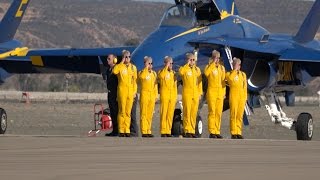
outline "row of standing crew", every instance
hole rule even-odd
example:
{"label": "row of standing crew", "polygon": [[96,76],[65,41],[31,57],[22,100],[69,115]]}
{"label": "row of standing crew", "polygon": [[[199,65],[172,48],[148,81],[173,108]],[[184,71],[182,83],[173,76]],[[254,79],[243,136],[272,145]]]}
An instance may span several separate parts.
{"label": "row of standing crew", "polygon": [[[108,56],[108,62],[109,68],[107,72],[107,80],[108,92],[117,90],[116,97],[114,92],[111,101],[108,93],[108,102],[110,109],[114,127],[113,132],[106,135],[125,137],[131,137],[130,128],[132,105],[137,93],[137,80],[139,79],[141,85],[140,100],[140,125],[142,137],[154,137],[152,133],[152,122],[155,103],[158,97],[158,93],[160,94],[160,129],[161,137],[171,137],[171,131],[173,118],[177,97],[177,77],[172,67],[173,59],[167,56],[164,59],[164,67],[157,74],[152,68],[152,58],[145,56],[144,61],[145,67],[138,74],[136,66],[131,63],[131,57],[129,51],[124,50],[122,54],[122,61],[116,65],[116,58],[113,54]],[[208,122],[209,138],[223,138],[220,134],[221,119],[223,108],[223,103],[226,93],[226,84],[230,87],[229,99],[230,107],[230,131],[232,139],[242,139],[242,119],[247,96],[247,87],[246,74],[240,70],[241,60],[237,58],[233,58],[233,70],[226,72],[224,66],[219,63],[220,59],[220,53],[214,49],[208,63],[204,70],[204,74],[208,81],[208,86],[206,95],[206,99],[208,104]],[[195,133],[196,119],[198,111],[199,101],[203,93],[202,86],[202,74],[200,69],[196,64],[196,60],[195,55],[191,53],[186,53],[186,64],[179,69],[179,76],[182,81],[183,127],[184,133],[184,137],[193,138],[197,137]],[[118,106],[118,116],[117,113],[116,106]],[[113,82],[109,79],[113,77]],[[160,88],[158,92],[158,83]]]}

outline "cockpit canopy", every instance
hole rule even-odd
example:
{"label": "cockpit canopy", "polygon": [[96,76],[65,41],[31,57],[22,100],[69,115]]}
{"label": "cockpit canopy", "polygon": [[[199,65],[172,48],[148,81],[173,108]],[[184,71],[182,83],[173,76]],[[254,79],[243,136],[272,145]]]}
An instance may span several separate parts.
{"label": "cockpit canopy", "polygon": [[198,8],[186,6],[184,5],[177,5],[168,9],[165,13],[160,24],[160,26],[180,26],[185,28],[189,28],[201,25],[207,25],[216,22],[216,21],[221,19],[220,17],[220,13],[216,7],[215,9],[215,6],[211,7],[207,6],[198,7]]}
{"label": "cockpit canopy", "polygon": [[196,18],[195,14],[192,10],[192,9],[186,6],[180,5],[176,5],[178,6],[174,6],[168,9],[165,13],[160,24],[160,26],[178,26],[186,28],[190,28],[196,26],[197,19]]}

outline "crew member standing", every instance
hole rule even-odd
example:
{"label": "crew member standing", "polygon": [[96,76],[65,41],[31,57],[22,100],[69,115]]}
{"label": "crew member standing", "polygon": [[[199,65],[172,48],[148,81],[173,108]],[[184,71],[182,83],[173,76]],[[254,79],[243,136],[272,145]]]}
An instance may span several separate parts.
{"label": "crew member standing", "polygon": [[117,76],[112,73],[112,71],[117,62],[117,59],[115,55],[111,54],[109,56],[108,54],[107,60],[108,68],[106,74],[107,78],[106,82],[108,91],[108,103],[110,111],[110,115],[111,115],[113,129],[111,133],[106,134],[106,136],[118,136],[118,124],[117,119],[118,111],[117,92],[118,81]]}
{"label": "crew member standing", "polygon": [[134,98],[136,96],[137,88],[137,70],[136,66],[131,63],[131,56],[129,51],[125,50],[122,53],[122,59],[121,63],[115,66],[113,70],[113,74],[117,75],[118,81],[117,97],[119,109],[118,116],[119,137],[130,137],[131,112]]}
{"label": "crew member standing", "polygon": [[172,124],[177,97],[177,81],[175,77],[175,73],[172,68],[173,63],[173,59],[171,57],[167,56],[164,59],[164,68],[158,72],[158,77],[160,85],[160,129],[161,137],[171,137],[171,132]]}
{"label": "crew member standing", "polygon": [[232,71],[227,73],[226,76],[227,81],[230,88],[229,100],[230,106],[230,128],[231,138],[234,139],[243,139],[242,132],[243,115],[247,98],[247,81],[246,74],[240,70],[241,64],[241,60],[237,58],[234,58],[232,63],[233,67]]}
{"label": "crew member standing", "polygon": [[183,125],[184,129],[185,137],[189,138],[193,137],[194,138],[198,137],[195,134],[196,120],[198,109],[199,101],[201,97],[202,93],[202,77],[201,73],[200,68],[197,67],[195,63],[195,58],[194,54],[190,53],[186,53],[186,59],[187,63],[179,69],[179,73],[181,77],[183,84],[182,94],[183,108]]}
{"label": "crew member standing", "polygon": [[208,86],[206,96],[208,107],[208,126],[209,134],[210,132],[209,138],[222,138],[221,134],[220,136],[221,119],[223,108],[223,104],[225,93],[225,68],[219,63],[220,59],[220,52],[219,52],[215,50],[213,51],[212,52],[212,56],[209,60],[209,64],[205,67],[204,73],[208,81]]}
{"label": "crew member standing", "polygon": [[152,70],[152,58],[147,56],[145,57],[144,58],[144,62],[145,68],[139,72],[139,79],[141,84],[140,101],[140,125],[142,137],[155,137],[152,133],[152,121],[155,104],[155,102],[158,96],[157,76],[156,72]]}

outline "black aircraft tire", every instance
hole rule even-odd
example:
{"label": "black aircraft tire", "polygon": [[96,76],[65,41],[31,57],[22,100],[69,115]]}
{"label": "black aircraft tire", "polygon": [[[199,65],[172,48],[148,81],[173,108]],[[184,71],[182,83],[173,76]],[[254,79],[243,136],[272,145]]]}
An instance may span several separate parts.
{"label": "black aircraft tire", "polygon": [[183,134],[183,129],[182,125],[181,116],[180,114],[175,114],[173,120],[171,132],[171,135],[175,137],[178,137]]}
{"label": "black aircraft tire", "polygon": [[197,132],[195,132],[198,138],[199,136],[199,139],[202,135],[203,131],[203,122],[201,116],[197,116],[196,122],[196,126],[195,131]]}
{"label": "black aircraft tire", "polygon": [[4,134],[6,132],[7,126],[7,115],[4,109],[0,108],[0,134]]}
{"label": "black aircraft tire", "polygon": [[307,113],[300,113],[298,117],[295,125],[296,130],[297,140],[305,140],[310,141],[312,139],[313,133],[313,120],[311,114]]}

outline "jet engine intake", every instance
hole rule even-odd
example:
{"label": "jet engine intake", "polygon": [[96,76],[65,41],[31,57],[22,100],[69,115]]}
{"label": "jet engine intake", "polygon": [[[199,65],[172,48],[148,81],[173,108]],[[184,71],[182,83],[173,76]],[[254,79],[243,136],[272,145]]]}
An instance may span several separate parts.
{"label": "jet engine intake", "polygon": [[257,60],[253,70],[251,74],[249,75],[248,76],[248,87],[250,91],[257,92],[269,87],[270,87],[276,83],[277,72],[275,63],[271,61]]}

